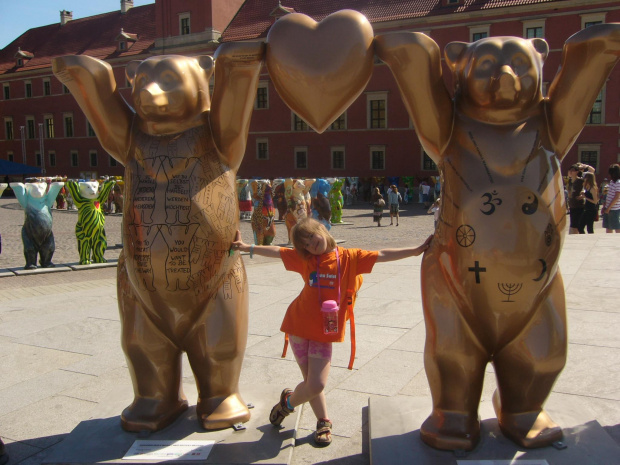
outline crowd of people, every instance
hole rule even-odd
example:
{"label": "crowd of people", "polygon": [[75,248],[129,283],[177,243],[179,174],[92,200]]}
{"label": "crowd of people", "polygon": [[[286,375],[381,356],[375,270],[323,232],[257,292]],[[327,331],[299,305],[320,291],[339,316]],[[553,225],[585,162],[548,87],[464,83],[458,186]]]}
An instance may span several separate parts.
{"label": "crowd of people", "polygon": [[569,234],[594,234],[594,223],[602,217],[602,224],[607,233],[620,233],[620,165],[614,163],[609,167],[608,172],[610,179],[605,178],[600,187],[597,185],[594,168],[586,164],[578,163],[571,165],[568,171],[568,180],[565,193],[567,198],[568,213],[570,217]]}

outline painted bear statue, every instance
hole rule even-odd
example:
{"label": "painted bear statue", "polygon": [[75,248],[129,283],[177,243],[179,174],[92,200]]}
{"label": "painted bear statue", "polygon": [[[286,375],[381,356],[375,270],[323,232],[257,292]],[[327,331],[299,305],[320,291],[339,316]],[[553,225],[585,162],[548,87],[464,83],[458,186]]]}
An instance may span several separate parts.
{"label": "painted bear statue", "polygon": [[271,245],[276,235],[274,218],[275,216],[275,209],[273,204],[271,184],[267,178],[260,180],[252,180],[250,184],[255,205],[251,218],[252,229],[254,236],[254,243],[257,245]]}
{"label": "painted bear statue", "polygon": [[591,26],[571,36],[563,47],[560,70],[551,83],[547,98],[542,94],[543,64],[550,50],[545,40],[493,36],[473,43],[450,42],[445,49],[445,62],[453,73],[456,91],[452,100],[442,78],[441,53],[436,43],[423,33],[395,33],[376,37],[376,53],[391,68],[423,148],[443,173],[440,217],[432,245],[423,258],[421,276],[426,331],[425,368],[432,395],[433,411],[420,428],[422,441],[439,449],[473,449],[480,437],[479,405],[486,365],[493,363],[497,386],[492,401],[502,433],[522,447],[543,447],[561,439],[562,431],[542,408],[566,362],[567,338],[564,285],[558,265],[567,219],[560,164],[584,126],[595,99],[620,56],[620,23]]}
{"label": "painted bear statue", "polygon": [[55,250],[55,242],[52,229],[53,223],[51,209],[60,190],[64,186],[64,182],[54,182],[49,185],[45,182],[22,183],[13,181],[10,185],[19,203],[24,210],[25,215],[24,224],[22,228],[22,239],[24,250],[24,255],[26,262],[25,269],[37,269],[37,255],[39,259],[39,263],[42,268],[55,267],[51,260]]}
{"label": "painted bear statue", "polygon": [[88,265],[92,263],[106,263],[104,256],[107,245],[107,240],[105,230],[105,217],[102,206],[107,200],[115,184],[114,180],[104,182],[99,191],[99,181],[68,181],[66,186],[73,199],[74,203],[78,209],[78,218],[75,230],[78,244],[79,260],[79,265]]}
{"label": "painted bear statue", "polygon": [[292,228],[296,225],[298,221],[308,216],[307,209],[307,204],[305,198],[304,191],[306,187],[302,179],[286,178],[284,183],[285,187],[285,196],[287,200],[287,212],[285,216],[285,222],[288,234],[288,244],[292,244],[291,235]]}
{"label": "painted bear statue", "polygon": [[[235,185],[236,175],[245,151],[251,113],[264,51],[263,43],[231,43],[220,46],[214,57],[156,56],[128,63],[125,74],[132,87],[130,106],[119,93],[112,67],[105,62],[85,56],[67,56],[53,59],[53,72],[69,89],[88,118],[105,150],[124,165],[123,247],[118,266],[118,298],[122,329],[121,339],[134,389],[134,400],[121,414],[122,427],[129,431],[153,431],[162,429],[179,417],[189,406],[182,388],[182,353],[186,352],[198,388],[197,419],[205,429],[221,429],[249,420],[250,412],[239,392],[239,378],[247,340],[248,322],[248,285],[240,253],[228,254],[238,226],[239,211]],[[215,73],[213,96],[209,93],[209,80]]]}
{"label": "painted bear statue", "polygon": [[331,189],[329,192],[329,198],[331,209],[331,223],[342,223],[342,210],[344,201],[344,197],[342,193],[342,189],[344,184],[344,178],[331,178],[330,181],[331,185]]}

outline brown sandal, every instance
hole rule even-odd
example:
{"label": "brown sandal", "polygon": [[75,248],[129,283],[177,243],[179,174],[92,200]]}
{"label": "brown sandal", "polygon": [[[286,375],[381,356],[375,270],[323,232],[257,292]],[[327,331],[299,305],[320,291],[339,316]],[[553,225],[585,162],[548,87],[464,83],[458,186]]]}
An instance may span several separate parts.
{"label": "brown sandal", "polygon": [[287,388],[283,390],[280,397],[280,401],[272,408],[269,418],[270,423],[275,426],[280,426],[286,416],[287,417],[291,413],[292,413],[296,410],[288,408],[287,399],[292,395],[293,391]]}
{"label": "brown sandal", "polygon": [[315,443],[319,446],[327,446],[331,444],[332,440],[332,422],[328,419],[320,419],[317,423],[317,428],[314,434],[314,439]]}

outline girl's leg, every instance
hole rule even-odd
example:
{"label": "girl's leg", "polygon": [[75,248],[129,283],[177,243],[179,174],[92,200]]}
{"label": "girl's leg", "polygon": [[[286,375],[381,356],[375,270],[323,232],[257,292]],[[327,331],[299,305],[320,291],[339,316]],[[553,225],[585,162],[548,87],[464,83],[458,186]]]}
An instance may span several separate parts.
{"label": "girl's leg", "polygon": [[308,401],[317,419],[328,418],[326,401],[324,391],[327,381],[331,365],[330,360],[312,357],[307,360],[306,373],[300,364],[304,377],[304,381],[298,384],[290,398],[290,404],[294,407]]}

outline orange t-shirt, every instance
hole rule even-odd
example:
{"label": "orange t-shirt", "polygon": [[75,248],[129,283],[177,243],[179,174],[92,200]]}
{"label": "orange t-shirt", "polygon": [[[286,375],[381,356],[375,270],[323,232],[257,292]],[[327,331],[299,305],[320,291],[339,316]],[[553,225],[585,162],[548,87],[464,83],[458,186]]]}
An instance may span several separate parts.
{"label": "orange t-shirt", "polygon": [[[281,331],[306,339],[322,342],[343,342],[345,334],[345,322],[349,318],[347,289],[354,291],[351,299],[355,300],[355,294],[362,284],[363,279],[359,275],[371,272],[378,256],[378,252],[358,249],[346,249],[338,247],[340,258],[340,308],[338,316],[338,333],[324,335],[321,311],[321,301],[332,300],[338,301],[338,272],[336,255],[335,251],[318,256],[319,280],[316,279],[317,269],[317,257],[313,256],[308,259],[303,259],[294,249],[280,248],[280,254],[286,270],[299,272],[304,280],[304,286],[300,294],[289,306],[281,326]],[[349,278],[355,267],[355,281]],[[320,285],[320,302],[317,281]]]}

